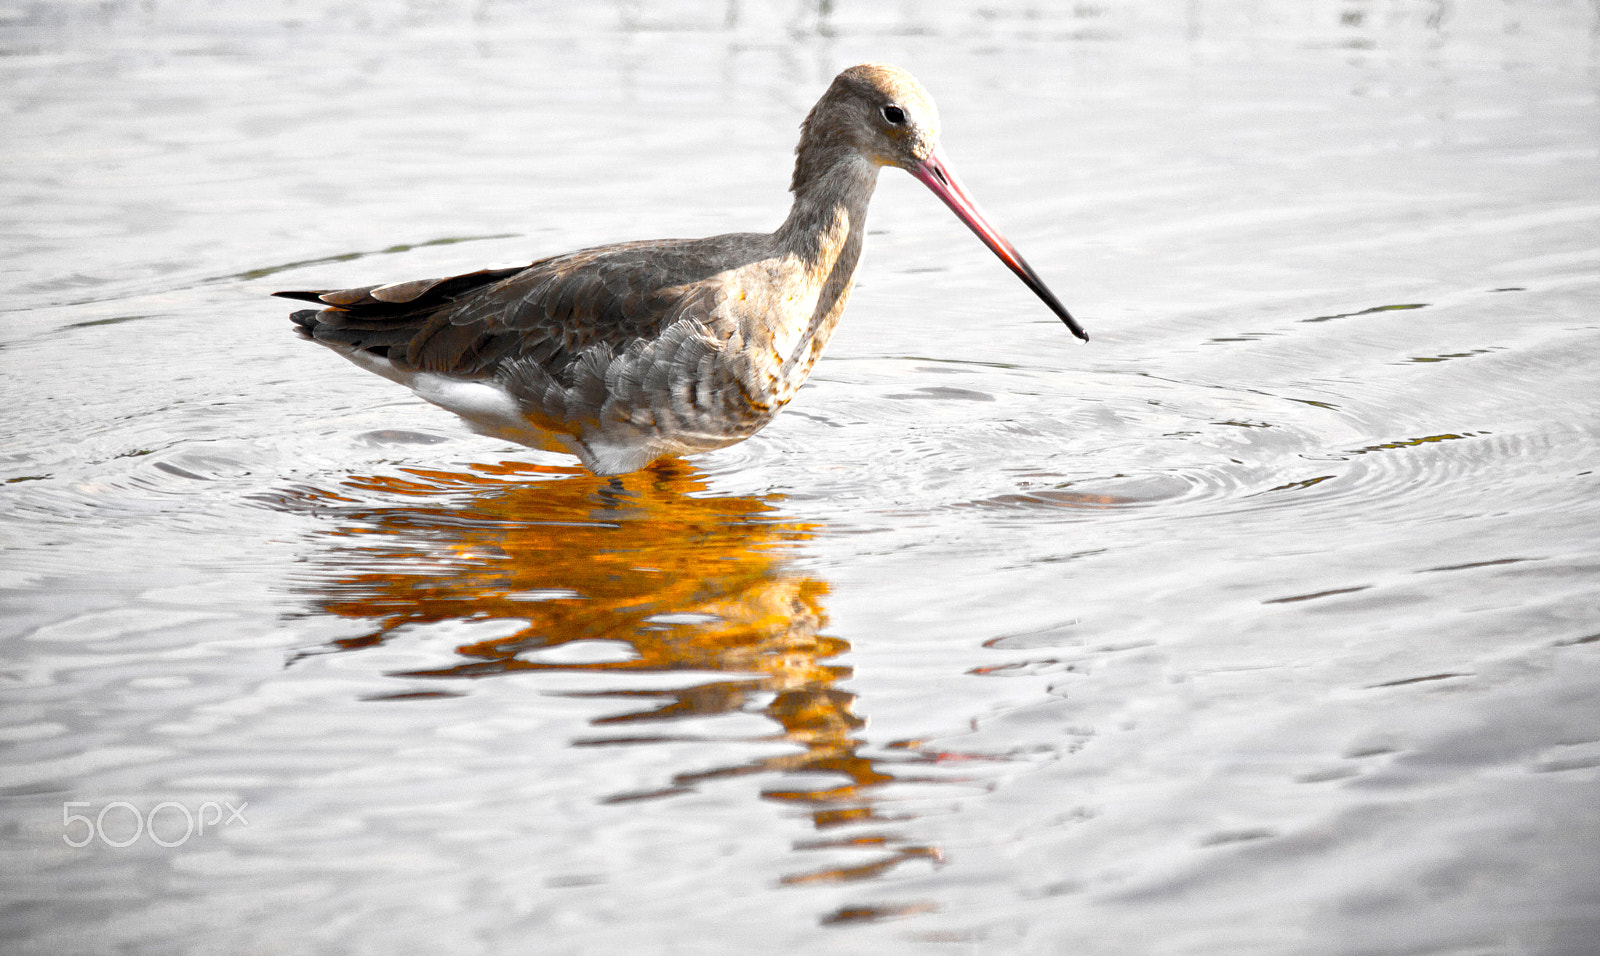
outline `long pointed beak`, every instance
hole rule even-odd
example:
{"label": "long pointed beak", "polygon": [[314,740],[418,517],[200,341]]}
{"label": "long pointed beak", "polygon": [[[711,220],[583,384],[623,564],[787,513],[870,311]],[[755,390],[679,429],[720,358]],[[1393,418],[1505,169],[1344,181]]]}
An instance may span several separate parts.
{"label": "long pointed beak", "polygon": [[988,221],[949,165],[940,147],[936,146],[929,156],[907,170],[942,200],[1061,320],[1074,335],[1084,341],[1089,341],[1089,336],[1017,251]]}

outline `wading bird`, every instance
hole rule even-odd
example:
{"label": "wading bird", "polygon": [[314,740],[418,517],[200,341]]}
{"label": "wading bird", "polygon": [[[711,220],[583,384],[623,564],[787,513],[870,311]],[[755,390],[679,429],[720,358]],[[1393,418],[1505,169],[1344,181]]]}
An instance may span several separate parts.
{"label": "wading bird", "polygon": [[936,106],[915,77],[892,66],[865,63],[840,73],[805,119],[796,152],[791,213],[775,232],[612,244],[543,259],[527,266],[345,290],[276,292],[320,306],[292,314],[299,334],[461,416],[474,431],[546,450],[573,454],[598,476],[631,472],[659,458],[707,451],[746,439],[770,422],[804,383],[845,309],[863,249],[866,213],[881,167],[900,167],[924,183],[1082,340],[1089,337],[1011,244],[989,224],[942,155]]}

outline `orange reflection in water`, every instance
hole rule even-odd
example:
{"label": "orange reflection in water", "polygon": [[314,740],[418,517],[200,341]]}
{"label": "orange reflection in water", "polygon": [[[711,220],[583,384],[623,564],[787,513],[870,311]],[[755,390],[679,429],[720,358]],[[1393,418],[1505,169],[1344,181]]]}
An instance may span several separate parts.
{"label": "orange reflection in water", "polygon": [[[400,628],[449,621],[516,620],[516,633],[456,647],[460,661],[449,666],[394,675],[410,678],[483,678],[520,672],[582,671],[615,673],[618,686],[591,695],[649,701],[644,709],[594,720],[593,726],[640,728],[634,732],[572,741],[576,747],[635,745],[693,738],[642,729],[648,725],[741,712],[764,714],[780,729],[759,739],[791,742],[797,751],[715,769],[680,773],[659,789],[608,795],[607,803],[658,798],[689,791],[701,780],[770,773],[829,773],[839,785],[765,789],[764,798],[807,807],[818,830],[847,826],[873,827],[894,819],[875,809],[872,790],[895,779],[861,754],[854,694],[834,686],[851,672],[829,661],[849,649],[846,642],[824,635],[826,583],[791,568],[791,552],[819,529],[783,516],[767,498],[713,495],[689,467],[671,461],[620,479],[602,479],[565,469],[507,462],[462,473],[407,469],[404,477],[357,477],[337,493],[300,488],[281,504],[337,520],[338,546],[321,559],[312,587],[317,610],[370,625],[365,635],[336,642],[328,651],[349,651],[381,644]],[[796,850],[869,850],[872,860],[783,876],[784,885],[870,879],[909,859],[941,860],[936,847],[910,845],[892,833],[864,833],[796,844]],[[628,687],[626,676],[638,672],[691,671],[717,676],[674,689]],[[622,641],[632,653],[584,662],[581,651],[592,641]],[[393,698],[454,695],[398,692]]]}

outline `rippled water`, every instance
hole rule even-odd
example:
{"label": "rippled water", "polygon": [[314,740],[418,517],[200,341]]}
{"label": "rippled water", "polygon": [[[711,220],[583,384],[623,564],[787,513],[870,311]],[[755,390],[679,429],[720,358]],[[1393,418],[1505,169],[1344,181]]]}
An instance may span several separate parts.
{"label": "rippled water", "polygon": [[[1600,933],[1600,190],[1600,11],[1590,2],[1488,0],[901,5],[325,3],[15,3],[1,8],[1,323],[0,938],[8,952],[844,952],[1593,954]],[[452,417],[292,336],[274,291],[441,275],[611,240],[771,227],[781,220],[796,124],[836,70],[868,58],[910,67],[940,100],[947,147],[974,192],[1095,336],[1082,347],[917,184],[884,174],[863,282],[815,379],[775,425],[743,445],[613,482],[464,431]]]}

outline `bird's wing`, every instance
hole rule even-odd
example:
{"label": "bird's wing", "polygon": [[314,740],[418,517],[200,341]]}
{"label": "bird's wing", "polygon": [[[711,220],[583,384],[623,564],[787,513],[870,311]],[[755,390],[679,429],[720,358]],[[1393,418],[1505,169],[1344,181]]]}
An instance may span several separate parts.
{"label": "bird's wing", "polygon": [[541,260],[520,268],[488,270],[445,278],[342,290],[282,292],[275,295],[317,303],[324,308],[297,312],[292,316],[306,336],[331,344],[372,351],[414,369],[465,377],[487,376],[505,358],[531,361],[562,380],[583,354],[598,348],[619,353],[638,340],[652,338],[685,316],[704,319],[715,304],[715,291],[704,280],[738,264],[728,258],[728,250],[741,246],[731,236],[708,240],[639,242],[607,246]]}

